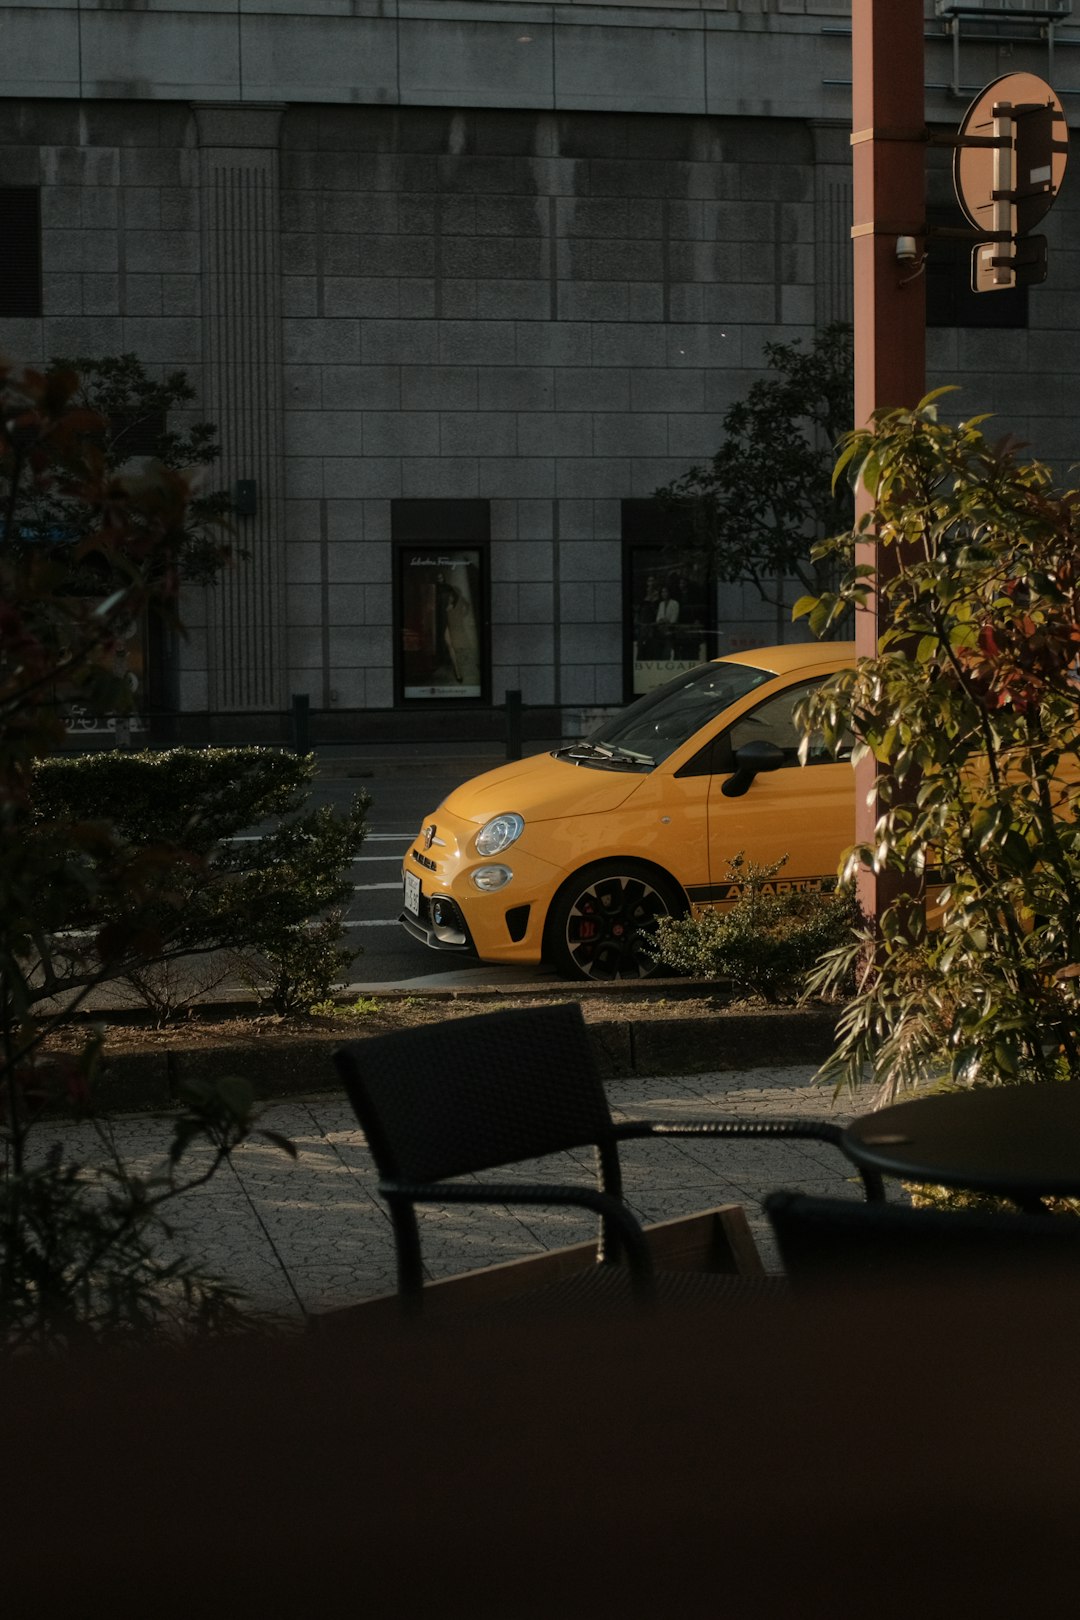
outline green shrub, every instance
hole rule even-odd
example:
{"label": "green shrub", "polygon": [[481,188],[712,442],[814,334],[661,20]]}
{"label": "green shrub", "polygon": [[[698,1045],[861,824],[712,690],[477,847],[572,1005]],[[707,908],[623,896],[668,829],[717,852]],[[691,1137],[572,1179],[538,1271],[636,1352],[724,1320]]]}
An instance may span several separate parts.
{"label": "green shrub", "polygon": [[745,861],[741,855],[728,864],[729,881],[742,887],[742,897],[727,911],[707,911],[696,917],[659,919],[652,955],[675,969],[704,977],[729,980],[739,994],[758,995],[771,1003],[798,998],[805,977],[825,952],[835,948],[850,935],[859,914],[853,900],[825,893],[796,891],[776,880],[788,857],[763,867]]}
{"label": "green shrub", "polygon": [[260,1004],[284,1017],[310,1012],[315,1004],[322,1004],[347,981],[353,952],[342,945],[344,934],[340,912],[335,912],[320,920],[305,922],[281,930],[275,942],[266,944],[258,954],[236,956],[236,968],[244,983],[259,997]]}
{"label": "green shrub", "polygon": [[313,776],[314,760],[267,748],[219,748],[137,753],[115,752],[40,761],[34,767],[33,835],[52,856],[54,880],[41,899],[40,929],[26,947],[38,955],[33,987],[38,999],[76,989],[105,964],[111,976],[141,988],[160,1014],[161,966],[226,950],[253,964],[256,980],[277,1009],[297,1010],[326,995],[346,975],[348,960],[339,908],[351,898],[350,865],[363,843],[368,798],[358,794],[347,811],[302,809]]}
{"label": "green shrub", "polygon": [[[836,742],[848,728],[858,737],[855,756],[876,761],[880,813],[871,841],[850,851],[846,877],[854,883],[861,866],[904,874],[902,886],[938,875],[938,927],[927,928],[921,903],[902,896],[878,918],[878,936],[828,959],[816,981],[823,987],[862,948],[872,966],[840,1020],[841,1043],[827,1070],[854,1085],[872,1073],[885,1095],[945,1078],[959,1084],[1043,1081],[1080,1073],[1080,724],[1076,661],[1080,650],[1080,525],[1076,492],[1054,490],[1047,468],[983,437],[979,418],[953,425],[940,421],[932,395],[913,410],[881,412],[870,429],[849,436],[837,472],[864,486],[875,504],[859,530],[830,543],[847,568],[838,592],[795,605],[819,630],[874,588],[880,600],[882,630],[877,653],[827,681],[805,707],[804,726]],[[885,557],[877,572],[854,556],[855,541],[873,538]]]}

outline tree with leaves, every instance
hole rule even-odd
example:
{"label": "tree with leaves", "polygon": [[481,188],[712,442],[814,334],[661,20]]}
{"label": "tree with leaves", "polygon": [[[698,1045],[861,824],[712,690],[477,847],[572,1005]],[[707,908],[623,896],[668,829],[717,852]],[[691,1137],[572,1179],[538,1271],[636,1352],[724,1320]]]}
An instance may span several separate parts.
{"label": "tree with leaves", "polygon": [[[135,354],[112,357],[53,358],[48,371],[78,379],[71,405],[83,412],[79,432],[91,441],[107,472],[136,468],[149,458],[184,478],[189,489],[174,562],[182,579],[199,584],[211,583],[228,553],[223,546],[224,525],[231,505],[227,491],[205,487],[222,452],[215,424],[199,420],[183,428],[168,425],[170,416],[188,411],[197,396],[182,369],[155,379]],[[82,535],[94,516],[76,492],[51,487],[46,490],[22,486],[19,499],[18,532],[37,545],[48,543],[68,544],[73,536]],[[87,588],[93,590],[101,577],[88,569]]]}
{"label": "tree with leaves", "polygon": [[[883,412],[846,442],[836,474],[854,488],[862,484],[874,502],[858,527],[821,547],[842,569],[837,589],[795,605],[819,634],[877,590],[884,630],[877,653],[827,681],[805,706],[803,724],[835,746],[850,731],[857,737],[855,757],[873,755],[881,811],[871,842],[850,851],[844,878],[852,883],[861,865],[925,878],[931,901],[929,927],[921,902],[905,894],[878,918],[878,937],[855,937],[823,961],[814,982],[820,990],[861,963],[860,988],[840,1019],[841,1041],[826,1071],[855,1084],[871,1073],[885,1096],[932,1081],[963,1085],[1077,1077],[1080,1066],[1080,494],[1055,489],[1046,466],[1023,457],[1013,441],[989,442],[980,417],[954,425],[941,420],[932,394],[915,409]],[[855,562],[855,541],[871,538],[890,554],[887,570]]]}
{"label": "tree with leaves", "polygon": [[[57,691],[71,694],[94,712],[125,712],[132,698],[117,657],[131,622],[152,605],[172,620],[190,528],[190,488],[186,476],[156,460],[119,468],[107,453],[108,422],[86,408],[74,370],[18,371],[0,364],[0,1142],[0,1349],[69,1346],[111,1333],[133,1336],[237,1321],[233,1291],[166,1249],[170,1234],[165,1212],[179,1195],[202,1182],[257,1128],[250,1087],[226,1077],[188,1092],[160,1168],[149,1176],[132,1172],[119,1158],[104,1125],[99,1132],[104,1158],[96,1167],[70,1161],[57,1149],[33,1150],[34,1135],[57,1107],[90,1109],[102,1042],[92,1034],[75,1057],[49,1050],[48,1035],[76,1017],[96,985],[111,976],[116,955],[146,952],[146,897],[167,898],[170,872],[189,880],[201,856],[163,838],[149,846],[134,846],[114,820],[88,820],[38,803],[39,766],[66,737]],[[78,916],[94,970],[45,1007],[39,1002],[40,971],[59,894],[66,914]],[[50,509],[64,513],[64,541],[32,531],[25,514]],[[89,572],[102,587],[90,594],[82,586]],[[209,1151],[191,1167],[196,1143]]]}
{"label": "tree with leaves", "polygon": [[704,565],[716,581],[751,584],[771,605],[785,605],[784,580],[796,579],[805,591],[821,591],[829,582],[829,559],[812,559],[813,545],[852,523],[851,492],[831,480],[838,442],[853,426],[853,346],[850,328],[831,324],[804,348],[800,342],[766,344],[764,353],[769,376],[753,383],[745,399],[731,406],[724,417],[724,438],[709,464],[696,467],[655,493],[667,512],[669,536],[689,564]]}

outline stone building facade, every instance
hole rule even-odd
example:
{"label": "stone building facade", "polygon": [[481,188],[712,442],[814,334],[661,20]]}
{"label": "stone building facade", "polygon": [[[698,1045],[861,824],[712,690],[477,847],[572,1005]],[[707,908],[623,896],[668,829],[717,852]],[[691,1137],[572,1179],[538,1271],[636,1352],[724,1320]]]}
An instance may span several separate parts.
{"label": "stone building facade", "polygon": [[[703,592],[671,572],[653,547],[651,493],[715,450],[724,412],[762,372],[764,343],[802,338],[850,312],[850,7],[830,0],[708,0],[699,5],[549,5],[530,0],[216,0],[11,6],[0,0],[0,241],[27,229],[15,205],[38,199],[40,305],[0,305],[0,350],[13,359],[133,352],[153,368],[186,370],[223,439],[222,482],[244,492],[234,524],[246,559],[184,603],[188,637],[156,671],[148,704],[186,738],[282,739],[294,694],[308,700],[316,739],[482,735],[498,729],[506,691],[521,691],[537,734],[571,731],[684,660],[791,636],[792,627],[749,586]],[[1069,182],[1049,218],[1050,280],[991,316],[943,285],[956,271],[932,259],[937,317],[927,336],[930,382],[960,382],[965,412],[991,410],[1051,460],[1074,461],[1080,412],[1080,254]],[[927,119],[949,129],[982,83],[1020,68],[1053,78],[1071,116],[1080,87],[1080,29],[1019,3],[972,19],[927,0]],[[648,630],[660,586],[683,599],[677,640]],[[930,205],[948,210],[947,155],[929,153]]]}

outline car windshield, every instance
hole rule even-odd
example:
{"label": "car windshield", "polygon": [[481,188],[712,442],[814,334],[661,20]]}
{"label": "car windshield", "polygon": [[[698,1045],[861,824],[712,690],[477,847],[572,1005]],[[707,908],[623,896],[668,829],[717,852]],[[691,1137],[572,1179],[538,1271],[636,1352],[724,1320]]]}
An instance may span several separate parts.
{"label": "car windshield", "polygon": [[657,765],[695,733],[740,698],[774,678],[773,672],[742,664],[720,662],[709,663],[679,674],[671,681],[644,696],[588,734],[587,746],[648,765]]}

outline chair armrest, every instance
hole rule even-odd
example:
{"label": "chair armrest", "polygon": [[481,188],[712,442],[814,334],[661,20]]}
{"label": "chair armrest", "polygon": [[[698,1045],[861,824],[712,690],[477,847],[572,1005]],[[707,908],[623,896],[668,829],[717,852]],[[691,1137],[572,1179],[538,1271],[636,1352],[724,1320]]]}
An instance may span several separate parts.
{"label": "chair armrest", "polygon": [[637,1285],[648,1285],[654,1275],[651,1254],[640,1224],[619,1198],[595,1189],[560,1185],[488,1183],[473,1185],[454,1183],[409,1183],[381,1180],[378,1189],[388,1200],[398,1197],[412,1203],[545,1206],[552,1207],[576,1206],[591,1210],[617,1230],[625,1245],[628,1264]]}
{"label": "chair armrest", "polygon": [[[620,1140],[670,1137],[729,1139],[740,1138],[807,1140],[818,1140],[834,1146],[844,1154],[843,1128],[829,1121],[815,1120],[765,1121],[759,1120],[733,1121],[694,1121],[674,1122],[628,1121],[614,1124],[613,1135]],[[881,1202],[885,1197],[882,1177],[876,1169],[856,1165],[868,1202]]]}

